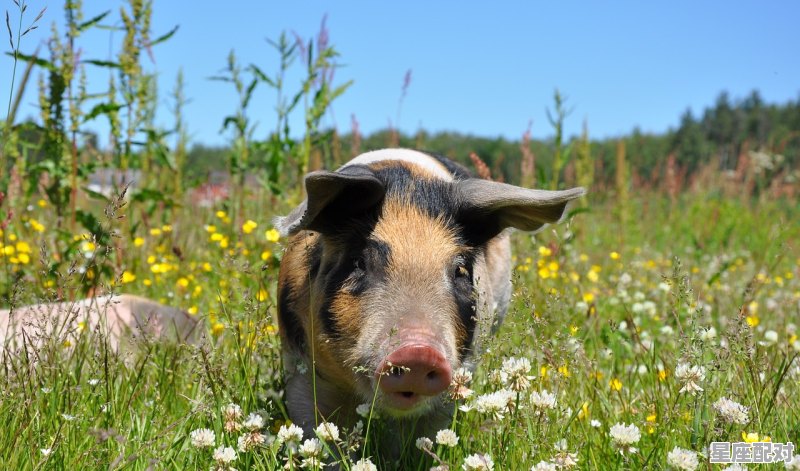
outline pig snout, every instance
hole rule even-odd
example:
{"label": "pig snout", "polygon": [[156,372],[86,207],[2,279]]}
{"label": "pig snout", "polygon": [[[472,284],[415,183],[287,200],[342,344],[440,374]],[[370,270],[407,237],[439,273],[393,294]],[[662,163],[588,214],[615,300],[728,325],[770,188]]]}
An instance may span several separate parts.
{"label": "pig snout", "polygon": [[427,397],[434,396],[445,391],[449,387],[452,376],[452,370],[444,355],[435,347],[421,343],[406,344],[387,355],[376,371],[376,378],[388,405],[401,410],[407,410],[412,408]]}

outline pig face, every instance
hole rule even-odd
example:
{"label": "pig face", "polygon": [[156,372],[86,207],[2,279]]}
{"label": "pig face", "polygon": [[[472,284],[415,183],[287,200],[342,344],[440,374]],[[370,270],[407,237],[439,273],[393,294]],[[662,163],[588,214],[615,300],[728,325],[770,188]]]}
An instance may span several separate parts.
{"label": "pig face", "polygon": [[[292,237],[282,263],[279,287],[279,319],[289,372],[306,379],[289,379],[288,394],[309,399],[308,386],[321,388],[317,400],[332,410],[348,406],[348,400],[371,401],[375,395],[379,408],[396,417],[419,416],[440,407],[454,371],[469,361],[497,319],[498,299],[507,299],[510,281],[507,241],[502,232],[508,227],[533,230],[560,218],[568,201],[584,193],[580,189],[561,192],[542,192],[471,178],[466,170],[445,159],[411,151],[387,150],[364,154],[335,172],[313,172],[305,178],[308,199],[277,225]],[[290,413],[303,406],[304,399],[289,398]],[[297,374],[293,364],[300,362],[314,370]]]}

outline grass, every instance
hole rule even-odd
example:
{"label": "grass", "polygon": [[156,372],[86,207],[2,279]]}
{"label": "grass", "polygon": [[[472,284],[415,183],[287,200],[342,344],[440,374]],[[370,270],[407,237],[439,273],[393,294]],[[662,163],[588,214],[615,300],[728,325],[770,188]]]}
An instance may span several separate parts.
{"label": "grass", "polygon": [[[613,201],[596,201],[569,222],[534,235],[515,234],[514,298],[511,311],[467,387],[475,392],[463,401],[451,427],[459,439],[454,447],[434,443],[424,451],[412,446],[403,458],[402,469],[426,469],[439,464],[455,469],[491,456],[495,469],[529,469],[541,462],[569,464],[581,469],[664,469],[675,446],[694,451],[702,469],[722,468],[708,463],[708,445],[719,441],[765,440],[800,443],[800,369],[797,324],[800,319],[800,232],[798,208],[779,202],[744,203],[705,195],[685,195],[675,204],[656,194],[633,199],[623,227]],[[234,221],[225,208],[202,209],[189,206],[174,210],[170,224],[156,224],[131,213],[129,219],[110,218],[102,223],[119,234],[104,244],[86,234],[73,234],[75,258],[54,268],[49,254],[60,253],[49,231],[55,224],[53,209],[42,201],[10,219],[3,230],[0,280],[17,305],[80,293],[87,289],[140,294],[190,311],[202,321],[208,342],[200,346],[167,346],[143,339],[137,351],[121,354],[109,351],[95,333],[85,330],[73,344],[54,337],[33,356],[4,356],[0,373],[0,421],[6,425],[0,437],[0,460],[7,469],[207,469],[216,463],[213,450],[222,445],[236,449],[238,438],[254,433],[242,424],[255,412],[266,422],[257,431],[265,443],[238,454],[230,465],[240,469],[275,469],[287,463],[296,468],[304,463],[301,451],[275,438],[287,428],[274,299],[282,241],[269,225],[272,215],[254,206],[244,208],[253,220]],[[327,449],[350,447],[385,470],[396,467],[375,454],[382,420],[372,417],[366,439],[362,431],[341,430],[338,440],[327,439]],[[729,423],[713,405],[723,396],[748,407],[744,423]],[[214,432],[213,448],[192,447],[190,433],[202,427]],[[641,437],[634,443],[622,442],[615,424],[634,424]],[[229,403],[240,405],[241,417],[222,414]],[[490,399],[502,399],[499,410]]]}

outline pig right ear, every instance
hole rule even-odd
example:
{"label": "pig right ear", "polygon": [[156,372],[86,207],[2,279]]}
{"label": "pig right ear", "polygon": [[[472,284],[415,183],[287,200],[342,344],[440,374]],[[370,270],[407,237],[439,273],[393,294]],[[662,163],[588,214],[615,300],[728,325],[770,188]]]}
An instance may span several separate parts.
{"label": "pig right ear", "polygon": [[304,180],[307,196],[306,200],[284,217],[275,218],[275,226],[284,236],[294,234],[302,230],[312,230],[322,232],[339,227],[345,219],[367,210],[377,204],[385,196],[385,186],[369,168],[354,165],[346,167],[335,172],[325,171],[315,171],[307,174]]}

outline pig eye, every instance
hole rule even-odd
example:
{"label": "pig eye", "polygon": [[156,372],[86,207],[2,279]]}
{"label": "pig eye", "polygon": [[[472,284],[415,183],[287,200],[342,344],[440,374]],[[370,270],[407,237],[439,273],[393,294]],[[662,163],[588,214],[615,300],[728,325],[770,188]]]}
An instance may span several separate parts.
{"label": "pig eye", "polygon": [[354,258],[353,259],[353,268],[354,272],[364,272],[365,270],[366,265],[365,261],[363,257],[356,257]]}
{"label": "pig eye", "polygon": [[462,264],[458,264],[455,270],[455,276],[458,280],[458,278],[465,279],[469,279],[470,275],[469,271],[466,266],[467,265]]}

